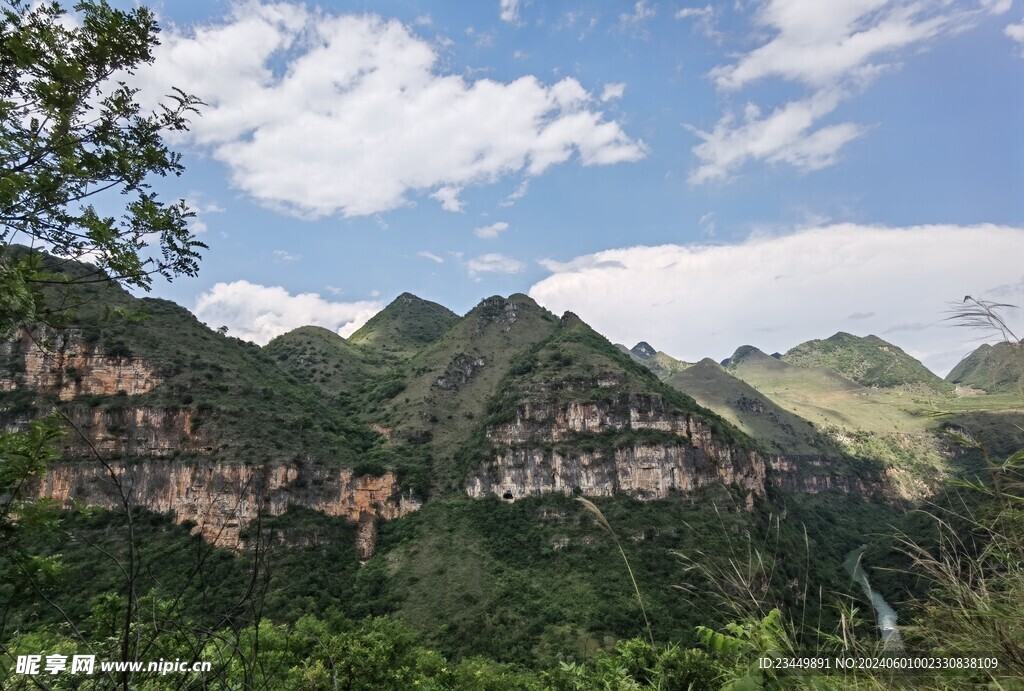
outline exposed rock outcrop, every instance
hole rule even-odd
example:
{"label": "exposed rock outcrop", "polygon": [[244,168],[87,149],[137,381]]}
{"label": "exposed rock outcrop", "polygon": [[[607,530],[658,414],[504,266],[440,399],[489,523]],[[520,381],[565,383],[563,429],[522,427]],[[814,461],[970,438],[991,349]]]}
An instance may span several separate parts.
{"label": "exposed rock outcrop", "polygon": [[123,507],[125,502],[157,512],[170,513],[176,523],[194,522],[194,531],[215,545],[233,548],[242,546],[241,531],[260,514],[281,515],[292,505],[302,506],[332,516],[343,517],[358,524],[357,547],[362,561],[372,556],[376,539],[375,520],[398,518],[418,509],[422,504],[409,494],[402,494],[396,477],[389,472],[381,476],[353,475],[352,470],[321,467],[272,466],[214,462],[186,463],[149,460],[135,463],[113,464],[110,471],[94,463],[62,463],[50,467],[38,483],[37,495],[71,505],[75,502],[112,509]]}
{"label": "exposed rock outcrop", "polygon": [[[644,500],[663,498],[674,492],[685,492],[713,484],[733,485],[749,495],[765,496],[770,486],[811,493],[834,489],[865,495],[885,494],[885,483],[881,477],[852,478],[832,471],[822,459],[790,459],[780,456],[769,456],[743,446],[722,442],[705,420],[697,415],[672,413],[659,395],[630,395],[612,401],[562,404],[524,403],[517,408],[515,421],[489,428],[487,437],[497,449],[492,458],[468,478],[465,488],[470,496],[494,495],[509,500],[552,492],[602,497],[620,493]],[[641,439],[619,443],[587,444],[587,435],[611,432],[621,433],[654,429],[668,435],[666,439],[652,441]]]}
{"label": "exposed rock outcrop", "polygon": [[122,407],[71,408],[67,412],[68,418],[77,431],[73,431],[64,438],[63,451],[67,457],[94,457],[94,449],[106,457],[162,458],[180,454],[203,455],[213,451],[214,443],[206,428],[202,426],[196,412],[190,408],[166,408],[126,405]]}
{"label": "exposed rock outcrop", "polygon": [[61,401],[68,401],[78,396],[92,394],[114,395],[122,392],[130,396],[149,392],[163,381],[155,366],[141,359],[128,356],[108,356],[100,354],[82,339],[80,332],[73,330],[53,331],[46,329],[30,331],[22,329],[14,338],[0,345],[0,361],[11,363],[13,367],[12,376],[0,378],[0,391],[29,390],[39,393],[56,395]]}

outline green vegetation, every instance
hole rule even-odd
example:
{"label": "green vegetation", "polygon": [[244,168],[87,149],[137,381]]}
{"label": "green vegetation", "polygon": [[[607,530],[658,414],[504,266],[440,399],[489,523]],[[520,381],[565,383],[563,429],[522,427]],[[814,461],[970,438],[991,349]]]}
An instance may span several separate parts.
{"label": "green vegetation", "polygon": [[383,310],[373,317],[348,339],[350,343],[375,351],[382,357],[392,356],[408,357],[417,352],[424,346],[435,341],[456,323],[459,318],[454,312],[438,304],[420,298],[409,293],[403,293]]}
{"label": "green vegetation", "polygon": [[897,347],[876,336],[858,337],[844,332],[840,332],[827,339],[809,341],[793,348],[782,356],[782,361],[802,367],[823,367],[868,387],[920,389],[930,389],[938,393],[947,393],[950,387],[922,364]]}
{"label": "green vegetation", "polygon": [[1024,398],[1024,344],[1018,343],[1002,342],[992,345],[984,344],[960,361],[949,373],[946,378],[947,382],[955,385],[977,389],[990,393],[1004,393]]}
{"label": "green vegetation", "polygon": [[772,452],[796,455],[819,455],[837,458],[841,453],[835,442],[819,433],[811,422],[783,408],[742,380],[729,374],[717,363],[708,358],[666,378],[666,383],[691,396],[700,404],[715,411]]}
{"label": "green vegetation", "polygon": [[[46,293],[54,305],[72,293],[79,306],[66,317],[66,326],[81,333],[82,340],[100,356],[138,358],[156,371],[162,382],[151,391],[137,395],[94,395],[59,404],[62,411],[73,420],[86,420],[95,408],[116,419],[123,418],[124,435],[130,434],[130,409],[150,409],[159,413],[182,411],[193,421],[181,434],[197,437],[217,459],[265,462],[308,462],[348,466],[382,441],[379,435],[357,422],[339,401],[326,405],[322,394],[302,384],[276,365],[276,361],[253,344],[220,334],[197,321],[188,311],[166,300],[134,298],[114,283],[101,283],[69,290],[61,285]],[[19,395],[13,392],[0,394],[0,406]],[[82,446],[77,431],[69,432],[69,443]],[[39,410],[51,404],[41,399]],[[14,361],[24,356],[12,351]]]}
{"label": "green vegetation", "polygon": [[655,351],[651,345],[643,341],[636,344],[633,348],[629,349],[622,345],[616,345],[620,350],[655,373],[660,379],[665,380],[675,374],[692,366],[692,364],[678,360],[661,351]]}
{"label": "green vegetation", "polygon": [[262,351],[275,361],[279,367],[304,383],[329,395],[343,399],[355,409],[357,400],[376,384],[376,379],[392,364],[391,360],[368,349],[357,347],[330,330],[314,326],[304,326],[271,340]]}
{"label": "green vegetation", "polygon": [[[41,284],[54,279],[39,267],[40,250],[10,252],[13,242],[45,247],[56,257],[73,260],[88,256],[99,266],[78,279],[81,283],[113,280],[148,289],[154,273],[167,278],[197,274],[199,250],[206,248],[187,227],[192,214],[183,201],[166,206],[149,189],[152,176],[178,175],[183,170],[179,156],[166,146],[164,135],[185,130],[201,102],[180,90],[154,112],[147,115],[135,99],[136,91],[110,78],[151,62],[158,32],[154,14],[145,7],[121,12],[102,2],[83,1],[74,8],[81,13],[79,22],[65,22],[65,11],[58,3],[32,4],[16,0],[0,11],[0,149],[3,153],[0,176],[0,333],[6,334],[14,327],[61,315],[41,308],[37,291]],[[124,195],[123,218],[105,217],[88,202],[98,194]],[[143,249],[153,244],[155,253]]]}

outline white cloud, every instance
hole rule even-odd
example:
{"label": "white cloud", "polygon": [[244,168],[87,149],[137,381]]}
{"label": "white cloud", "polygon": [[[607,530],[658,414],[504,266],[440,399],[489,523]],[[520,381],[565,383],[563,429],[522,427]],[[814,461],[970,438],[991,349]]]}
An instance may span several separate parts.
{"label": "white cloud", "polygon": [[507,231],[510,225],[506,222],[500,221],[492,224],[474,229],[474,235],[480,238],[487,239],[494,239],[498,237],[501,232]]}
{"label": "white cloud", "polygon": [[1021,50],[1020,55],[1024,58],[1024,20],[1020,23],[1007,25],[1004,29],[1004,34],[1019,45]]}
{"label": "white cloud", "polygon": [[277,249],[272,252],[278,262],[293,263],[300,261],[302,255],[292,254],[284,250]]}
{"label": "white cloud", "polygon": [[527,194],[529,186],[529,179],[523,179],[520,183],[506,198],[499,202],[499,206],[504,207],[510,207],[517,201],[523,198]]}
{"label": "white cloud", "polygon": [[647,33],[644,27],[647,21],[653,18],[657,12],[656,7],[649,6],[646,0],[637,0],[632,13],[621,13],[619,16],[619,28],[624,31],[632,33],[646,38]]}
{"label": "white cloud", "polygon": [[711,39],[716,39],[720,38],[719,32],[715,29],[714,22],[715,12],[713,6],[709,4],[701,8],[693,7],[682,8],[675,13],[675,18],[681,20],[692,19],[694,22],[694,28],[699,30],[707,37]]}
{"label": "white cloud", "polygon": [[638,160],[646,154],[643,142],[627,135],[617,121],[607,121],[589,105],[596,100],[574,78],[547,85],[529,74],[507,83],[488,79],[473,80],[440,71],[438,49],[401,23],[370,15],[338,15],[292,3],[262,4],[256,1],[236,4],[224,21],[186,28],[166,27],[155,51],[155,62],[129,81],[143,88],[142,98],[154,103],[174,85],[181,85],[208,103],[185,138],[228,166],[232,183],[268,207],[306,217],[372,215],[410,203],[410,196],[435,190],[487,184],[518,172],[533,176],[575,157],[585,166]]}
{"label": "white cloud", "polygon": [[698,224],[702,235],[709,237],[714,237],[717,231],[716,216],[715,212],[707,212],[700,217]]}
{"label": "white cloud", "polygon": [[[912,49],[919,49],[935,39],[973,28],[985,13],[999,14],[1009,9],[1007,0],[979,0],[973,9],[964,3],[909,0],[767,0],[759,5],[753,19],[759,33],[769,37],[759,46],[739,56],[735,62],[715,67],[708,73],[720,90],[735,91],[772,77],[807,86],[808,94],[776,107],[764,118],[755,107],[741,121],[728,111],[709,132],[690,127],[703,141],[693,149],[701,164],[688,178],[695,184],[725,177],[747,161],[784,162],[803,170],[813,170],[834,164],[842,147],[865,133],[866,126],[847,122],[818,127],[819,121],[837,108],[840,102],[856,95],[881,74],[889,70]],[[704,11],[690,8],[677,12],[676,16],[697,17]]]}
{"label": "white cloud", "polygon": [[331,329],[346,337],[350,335],[384,306],[378,301],[334,302],[324,299],[317,293],[291,294],[282,287],[265,286],[241,280],[228,283],[218,283],[197,297],[194,312],[199,319],[214,327],[227,325],[231,335],[263,345],[277,336],[304,325],[316,325]]}
{"label": "white cloud", "polygon": [[1012,5],[1012,0],[979,0],[979,3],[982,8],[992,14],[999,15],[1009,11]]}
{"label": "white cloud", "polygon": [[424,250],[417,253],[418,256],[423,257],[432,261],[439,264],[444,263],[444,259],[441,257],[429,251]]}
{"label": "white cloud", "polygon": [[611,100],[620,99],[624,95],[626,84],[621,82],[617,83],[609,83],[604,85],[600,99],[603,102],[607,102]]}
{"label": "white cloud", "polygon": [[834,0],[824,3],[817,0],[768,0],[758,12],[754,20],[762,29],[774,34],[771,40],[741,57],[736,63],[715,68],[710,74],[721,89],[736,89],[767,77],[776,77],[800,82],[815,88],[832,85],[852,77],[871,75],[878,67],[877,59],[890,56],[897,51],[943,34],[968,28],[976,22],[982,9],[997,14],[1002,8],[1000,2],[980,2],[981,10],[964,9],[965,3],[934,2],[928,3],[911,0]]}
{"label": "white cloud", "polygon": [[714,11],[711,5],[707,5],[702,8],[689,7],[678,10],[674,15],[676,19],[699,18],[713,16]]}
{"label": "white cloud", "polygon": [[471,276],[475,276],[480,273],[490,273],[513,274],[521,272],[525,269],[525,265],[521,262],[515,259],[499,253],[488,253],[472,259],[467,262],[467,270]]}
{"label": "white cloud", "polygon": [[440,202],[443,210],[456,213],[463,211],[465,204],[459,197],[462,187],[446,186],[440,188],[430,195],[430,197]]}
{"label": "white cloud", "polygon": [[749,160],[758,160],[770,163],[787,163],[801,170],[815,170],[833,164],[837,159],[841,148],[847,143],[863,134],[867,128],[853,123],[842,123],[814,129],[814,124],[837,107],[843,94],[837,91],[821,90],[805,100],[791,101],[764,117],[756,106],[748,104],[741,122],[731,113],[727,113],[710,132],[689,128],[704,141],[692,149],[702,164],[689,175],[689,182],[696,184],[726,177]]}
{"label": "white cloud", "polygon": [[722,360],[740,345],[752,344],[768,352],[784,351],[810,338],[823,338],[843,329],[862,335],[892,332],[891,340],[942,374],[975,346],[974,335],[941,323],[948,302],[967,294],[981,296],[1021,281],[1019,257],[1024,256],[1024,229],[993,226],[922,226],[898,228],[841,224],[778,236],[753,237],[736,245],[671,245],[612,249],[564,262],[541,262],[553,273],[530,288],[530,296],[557,313],[571,309],[614,342],[629,343],[644,340],[677,357],[691,361],[706,357]]}
{"label": "white cloud", "polygon": [[519,19],[520,0],[500,0],[500,17],[502,21],[513,23]]}

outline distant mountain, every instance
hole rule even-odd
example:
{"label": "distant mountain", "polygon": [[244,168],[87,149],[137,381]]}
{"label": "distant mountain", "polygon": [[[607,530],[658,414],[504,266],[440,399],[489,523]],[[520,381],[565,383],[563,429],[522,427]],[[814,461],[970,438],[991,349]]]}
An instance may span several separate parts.
{"label": "distant mountain", "polygon": [[747,345],[738,348],[731,357],[722,362],[722,366],[730,373],[763,392],[777,388],[818,392],[848,391],[862,388],[861,385],[829,368],[817,366],[798,366],[768,354],[753,346]]}
{"label": "distant mountain", "polygon": [[645,341],[641,341],[631,349],[616,343],[616,347],[636,361],[649,369],[663,380],[672,374],[683,370],[692,365],[674,358],[663,352],[657,350]]}
{"label": "distant mountain", "polygon": [[408,292],[402,294],[348,338],[350,344],[374,348],[383,353],[405,357],[412,355],[426,345],[436,340],[459,320],[459,316],[444,306],[418,297]]}
{"label": "distant mountain", "polygon": [[665,379],[666,383],[693,397],[698,403],[714,411],[760,442],[772,452],[799,455],[831,455],[840,453],[835,444],[818,433],[811,422],[783,408],[742,380],[728,373],[721,365],[710,359],[705,359],[683,370],[675,373]]}
{"label": "distant mountain", "polygon": [[808,341],[793,348],[782,356],[782,360],[794,365],[807,368],[818,367],[829,369],[864,386],[886,388],[927,388],[940,392],[948,392],[949,386],[920,362],[896,346],[874,335],[860,337],[840,331],[828,339]]}
{"label": "distant mountain", "polygon": [[1021,393],[1024,389],[1024,344],[1015,344],[1007,342],[1002,342],[994,345],[984,344],[963,359],[949,373],[944,380],[950,384],[973,387],[991,393]]}

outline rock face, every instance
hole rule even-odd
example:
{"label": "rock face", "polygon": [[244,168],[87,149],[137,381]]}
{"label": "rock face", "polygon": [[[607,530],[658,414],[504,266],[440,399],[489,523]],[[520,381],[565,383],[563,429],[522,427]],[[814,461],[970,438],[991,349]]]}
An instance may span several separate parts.
{"label": "rock face", "polygon": [[[509,500],[553,492],[603,497],[621,493],[643,500],[661,499],[673,492],[684,492],[715,484],[733,485],[751,496],[765,496],[770,486],[811,493],[834,489],[866,495],[882,493],[884,485],[880,478],[853,479],[831,472],[827,464],[767,455],[719,440],[705,420],[695,415],[671,413],[659,395],[633,395],[604,403],[524,404],[518,407],[515,421],[488,429],[488,437],[498,452],[467,480],[465,490],[472,497],[494,495]],[[620,443],[587,444],[586,434],[654,430],[669,435],[663,440]]]}
{"label": "rock face", "polygon": [[52,332],[46,328],[30,331],[22,329],[12,340],[0,345],[0,360],[15,363],[22,370],[0,380],[0,392],[21,389],[55,395],[64,402],[81,395],[95,394],[114,395],[120,392],[130,395],[146,393],[161,383],[162,379],[156,369],[142,359],[124,356],[105,356],[96,353],[94,349],[83,341],[79,332],[70,330]]}
{"label": "rock face", "polygon": [[402,495],[394,474],[354,476],[350,470],[319,467],[261,466],[238,463],[177,463],[155,460],[110,465],[110,471],[92,463],[63,463],[51,466],[38,482],[37,495],[71,505],[75,502],[113,509],[129,504],[172,515],[176,523],[194,522],[193,531],[215,545],[236,548],[243,546],[241,531],[260,514],[281,515],[291,505],[299,505],[333,516],[343,517],[358,524],[357,549],[363,561],[373,555],[376,539],[375,521],[396,519],[418,509],[422,504],[410,495]]}
{"label": "rock face", "polygon": [[94,457],[94,449],[105,457],[167,457],[178,454],[203,455],[213,451],[214,444],[192,409],[170,409],[154,407],[127,406],[116,408],[75,408],[68,411],[69,420],[80,433],[71,432],[64,439],[63,450],[66,457]]}

